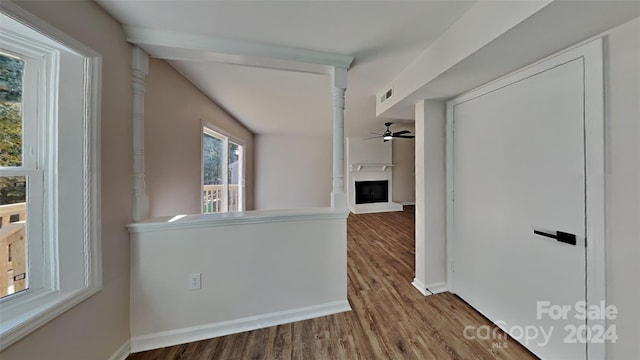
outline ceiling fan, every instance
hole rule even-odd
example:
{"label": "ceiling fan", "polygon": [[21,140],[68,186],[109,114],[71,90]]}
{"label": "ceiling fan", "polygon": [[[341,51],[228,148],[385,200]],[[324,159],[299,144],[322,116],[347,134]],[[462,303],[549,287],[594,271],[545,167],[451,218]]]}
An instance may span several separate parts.
{"label": "ceiling fan", "polygon": [[389,127],[394,123],[390,122],[385,122],[386,129],[384,133],[370,133],[376,135],[376,136],[366,138],[363,140],[382,138],[384,142],[386,142],[395,138],[401,138],[412,139],[415,137],[412,135],[406,135],[412,133],[407,130],[403,130],[396,132],[392,132]]}

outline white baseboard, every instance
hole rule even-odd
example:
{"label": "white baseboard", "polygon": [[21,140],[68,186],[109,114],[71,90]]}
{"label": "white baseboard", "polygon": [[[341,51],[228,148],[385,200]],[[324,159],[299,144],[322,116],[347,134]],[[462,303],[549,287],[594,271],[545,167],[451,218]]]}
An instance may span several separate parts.
{"label": "white baseboard", "polygon": [[421,281],[416,278],[413,279],[412,285],[425,296],[432,295],[448,291],[447,284],[444,282],[433,283],[428,285],[423,284]]}
{"label": "white baseboard", "polygon": [[402,202],[402,205],[405,206],[415,206],[415,201],[410,201],[412,202]]}
{"label": "white baseboard", "polygon": [[128,340],[120,346],[109,358],[109,360],[124,360],[129,356],[131,347],[131,343],[130,340]]}
{"label": "white baseboard", "polygon": [[399,203],[393,202],[386,202],[382,203],[355,204],[349,204],[348,208],[352,213],[356,214],[369,213],[390,212],[403,211],[403,205]]}
{"label": "white baseboard", "polygon": [[439,283],[434,283],[426,285],[426,287],[431,294],[436,294],[449,291],[447,287],[447,286],[446,282],[437,282]]}
{"label": "white baseboard", "polygon": [[132,337],[131,342],[131,352],[133,353],[202,340],[263,328],[334,314],[352,310],[347,300],[342,300],[333,302],[310,306],[238,319],[166,331],[139,336]]}
{"label": "white baseboard", "polygon": [[416,278],[415,277],[412,283],[412,284],[419,292],[425,296],[427,296],[431,295],[427,288],[421,281]]}

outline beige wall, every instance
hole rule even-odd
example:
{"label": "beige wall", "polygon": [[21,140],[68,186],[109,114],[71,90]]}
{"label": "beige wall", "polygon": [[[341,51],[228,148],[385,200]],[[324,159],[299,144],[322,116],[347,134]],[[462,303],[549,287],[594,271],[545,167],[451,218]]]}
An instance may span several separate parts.
{"label": "beige wall", "polygon": [[125,225],[131,222],[132,164],[132,140],[131,119],[132,115],[131,56],[130,46],[126,42],[121,26],[92,2],[80,1],[17,1],[19,5],[103,55],[101,131],[101,217],[101,231],[103,263],[103,290],[47,324],[1,353],[2,360],[15,360],[62,359],[66,360],[107,359],[122,345],[129,340],[129,238]]}
{"label": "beige wall", "polygon": [[201,212],[201,145],[202,140],[201,125],[202,120],[211,124],[220,131],[245,143],[246,165],[246,209],[253,210],[253,173],[253,134],[201,92],[166,62],[162,60],[150,59],[149,68],[146,84],[145,107],[145,149],[146,187],[150,200],[150,217],[181,214],[193,214]]}
{"label": "beige wall", "polygon": [[637,306],[640,302],[640,284],[638,280],[640,249],[640,101],[640,17],[633,21],[611,31],[607,40],[606,72],[607,76],[606,113],[606,259],[607,303],[617,306],[619,313],[618,319],[614,321],[619,339],[615,344],[608,345],[607,359],[640,359],[640,311]]}
{"label": "beige wall", "polygon": [[332,139],[328,137],[300,136],[285,135],[256,135],[256,209],[277,209],[315,207],[330,207],[330,196],[332,189]]}
{"label": "beige wall", "polygon": [[[415,140],[393,140],[392,148],[393,178],[393,201],[401,203],[415,202]],[[415,129],[409,129],[413,133]]]}

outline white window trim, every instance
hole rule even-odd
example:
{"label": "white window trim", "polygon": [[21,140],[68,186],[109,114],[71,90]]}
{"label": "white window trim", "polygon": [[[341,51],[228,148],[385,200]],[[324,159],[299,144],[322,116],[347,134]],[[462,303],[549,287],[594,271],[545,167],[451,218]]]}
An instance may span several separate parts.
{"label": "white window trim", "polygon": [[[100,239],[100,152],[99,123],[100,119],[101,55],[13,3],[4,0],[0,4],[0,12],[5,15],[47,37],[53,48],[61,45],[83,58],[84,67],[83,71],[84,83],[82,91],[83,98],[81,123],[82,127],[82,210],[83,215],[81,233],[77,239],[83,245],[82,257],[79,261],[82,268],[82,284],[78,286],[62,286],[56,273],[50,277],[50,283],[40,292],[20,293],[4,298],[0,302],[0,351],[6,348],[102,289],[102,273]],[[44,211],[52,214],[57,208],[57,195],[54,191]],[[53,103],[44,109],[49,116],[54,116],[53,121],[56,126],[57,100],[54,95]],[[56,246],[51,249],[49,261],[57,262],[60,258]],[[58,233],[57,224],[50,224],[53,233]],[[47,130],[47,134],[59,135],[55,129]],[[51,159],[47,159],[49,167],[53,167]]]}
{"label": "white window trim", "polygon": [[[226,146],[226,150],[224,156],[224,164],[228,165],[228,146],[230,142],[241,146],[241,166],[239,180],[241,191],[240,190],[239,200],[241,208],[238,212],[246,211],[245,177],[246,171],[246,143],[238,138],[229,135],[218,127],[204,120],[201,120],[201,135],[209,133],[210,136],[224,139]],[[200,153],[201,159],[201,174],[200,178],[201,186],[201,193],[204,192],[204,156],[203,158],[204,144],[201,136],[201,149]],[[228,179],[225,177],[223,180],[224,189],[223,198],[228,199],[227,188]],[[224,203],[224,212],[228,212],[228,201]],[[201,203],[199,208],[203,208],[202,203]]]}
{"label": "white window trim", "polygon": [[240,161],[238,182],[239,182],[240,191],[238,196],[239,198],[240,209],[237,211],[241,212],[246,211],[245,202],[245,168],[246,158],[245,160],[246,153],[245,149],[247,149],[243,143],[239,142],[229,139],[229,142],[236,144],[240,147],[239,161]]}

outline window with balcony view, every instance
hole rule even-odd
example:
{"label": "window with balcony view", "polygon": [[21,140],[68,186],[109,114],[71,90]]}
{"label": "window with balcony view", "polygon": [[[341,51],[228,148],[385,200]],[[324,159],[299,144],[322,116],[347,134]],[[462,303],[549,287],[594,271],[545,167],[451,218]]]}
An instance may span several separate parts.
{"label": "window with balcony view", "polygon": [[205,126],[203,130],[203,140],[202,144],[203,154],[203,170],[202,213],[230,212],[243,211],[243,146],[238,142],[231,140],[227,137]]}
{"label": "window with balcony view", "polygon": [[[0,13],[0,339],[0,352],[52,319],[73,307],[101,289],[101,258],[98,233],[99,171],[98,144],[101,59],[99,54],[31,16],[26,25],[23,11],[4,3]],[[14,16],[13,10],[20,12],[22,16]]]}
{"label": "window with balcony view", "polygon": [[27,239],[26,223],[27,209],[27,175],[32,167],[29,161],[23,161],[23,105],[22,101],[23,87],[23,77],[25,62],[17,56],[9,53],[0,51],[0,166],[3,170],[0,179],[0,298],[19,292],[28,288],[26,243]]}

